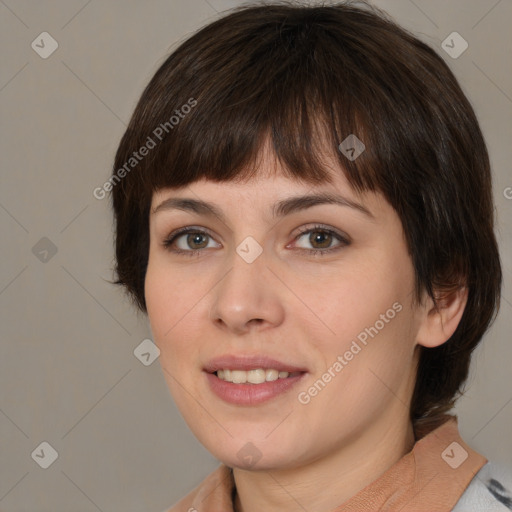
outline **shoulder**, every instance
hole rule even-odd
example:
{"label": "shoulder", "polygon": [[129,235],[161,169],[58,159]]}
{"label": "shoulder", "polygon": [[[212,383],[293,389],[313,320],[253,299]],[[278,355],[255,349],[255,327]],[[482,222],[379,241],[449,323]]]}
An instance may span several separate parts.
{"label": "shoulder", "polygon": [[451,512],[479,512],[483,510],[490,512],[504,512],[512,510],[512,466],[488,462],[478,471]]}

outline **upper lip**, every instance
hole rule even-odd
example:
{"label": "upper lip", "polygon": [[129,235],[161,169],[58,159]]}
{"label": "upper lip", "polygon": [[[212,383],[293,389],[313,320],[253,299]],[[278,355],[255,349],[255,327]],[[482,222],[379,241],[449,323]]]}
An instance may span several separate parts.
{"label": "upper lip", "polygon": [[205,365],[204,370],[209,373],[213,373],[219,370],[227,369],[234,370],[243,370],[247,371],[257,369],[274,369],[280,371],[285,371],[290,373],[297,372],[306,372],[305,368],[277,360],[266,356],[250,355],[222,355],[211,360]]}

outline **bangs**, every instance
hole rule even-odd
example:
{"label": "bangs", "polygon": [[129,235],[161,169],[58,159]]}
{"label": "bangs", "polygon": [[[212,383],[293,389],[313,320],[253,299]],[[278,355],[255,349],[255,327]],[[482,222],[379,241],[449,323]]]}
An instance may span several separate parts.
{"label": "bangs", "polygon": [[[155,146],[126,181],[139,182],[148,201],[156,189],[183,187],[202,178],[214,181],[245,181],[264,171],[259,164],[261,153],[268,142],[287,177],[313,184],[332,182],[325,164],[325,154],[332,155],[349,182],[357,191],[386,189],[386,168],[391,169],[392,157],[389,141],[378,134],[386,132],[388,139],[404,129],[395,110],[402,107],[402,115],[419,115],[411,112],[410,92],[400,91],[408,85],[394,79],[393,66],[398,66],[373,53],[366,34],[364,47],[354,27],[336,26],[344,37],[332,38],[333,27],[324,27],[320,15],[313,24],[295,19],[285,20],[275,25],[262,25],[255,19],[248,22],[246,17],[238,24],[255,24],[254,32],[238,25],[236,12],[229,20],[232,29],[219,38],[221,20],[199,32],[180,46],[160,68],[142,95],[140,103],[145,105],[132,120],[128,129],[130,146],[121,144],[115,165],[121,165],[134,150],[152,140]],[[356,159],[350,159],[339,147],[347,138],[362,141],[364,149]],[[207,34],[212,29],[217,32],[214,47]],[[326,17],[325,24],[332,24],[332,18]],[[403,100],[407,95],[408,107]]]}
{"label": "bangs", "polygon": [[[331,182],[330,172],[326,165],[326,157],[333,157],[341,169],[353,166],[352,174],[363,179],[365,175],[337,149],[341,141],[352,133],[362,139],[361,130],[357,129],[349,105],[344,107],[345,117],[339,120],[334,113],[340,109],[328,103],[322,91],[305,92],[307,84],[296,89],[280,77],[272,81],[268,78],[269,83],[248,82],[234,85],[234,89],[221,99],[217,98],[218,91],[211,91],[212,98],[201,96],[195,111],[185,118],[174,137],[170,137],[155,155],[155,161],[147,175],[154,191],[160,188],[185,186],[197,180],[206,179],[219,182],[226,181],[243,182],[262,175],[270,175],[273,170],[262,167],[261,160],[265,152],[270,151],[288,178],[314,184]],[[298,73],[289,73],[295,80],[308,79]],[[252,88],[250,95],[244,93],[250,84]]]}

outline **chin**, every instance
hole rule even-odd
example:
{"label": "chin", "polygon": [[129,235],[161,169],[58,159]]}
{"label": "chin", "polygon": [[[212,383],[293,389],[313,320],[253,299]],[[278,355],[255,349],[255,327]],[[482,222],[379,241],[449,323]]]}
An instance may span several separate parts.
{"label": "chin", "polygon": [[288,444],[285,440],[277,439],[251,438],[247,433],[245,437],[231,438],[226,434],[223,438],[222,444],[217,437],[216,439],[209,438],[203,442],[204,438],[198,437],[205,448],[216,458],[227,466],[244,470],[258,471],[284,469],[284,470],[296,467],[303,457],[303,453],[298,453],[298,448]]}

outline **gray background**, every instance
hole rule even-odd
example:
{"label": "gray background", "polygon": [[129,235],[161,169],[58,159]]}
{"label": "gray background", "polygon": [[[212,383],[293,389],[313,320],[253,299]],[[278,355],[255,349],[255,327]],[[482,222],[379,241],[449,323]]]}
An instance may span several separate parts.
{"label": "gray background", "polygon": [[[226,0],[72,1],[0,0],[1,74],[0,78],[1,140],[0,225],[2,232],[0,283],[0,510],[6,512],[59,511],[163,511],[198,483],[219,464],[192,436],[172,402],[157,360],[147,367],[134,356],[134,350],[150,333],[146,318],[137,313],[120,291],[107,281],[113,277],[112,222],[108,199],[96,200],[91,193],[109,177],[114,153],[141,91],[170,51],[194,30],[219,16],[218,12],[241,3]],[[512,451],[511,320],[512,203],[511,146],[512,76],[510,68],[512,8],[511,0],[379,0],[374,3],[388,11],[397,21],[437,49],[452,68],[476,110],[488,144],[495,177],[494,188],[505,281],[501,311],[498,320],[474,355],[468,391],[456,407],[463,439],[491,460],[510,463]],[[455,30],[470,44],[464,53],[454,60],[442,49],[441,42]],[[45,60],[30,45],[45,30],[58,42],[58,49]],[[58,453],[58,458],[45,470],[36,461],[43,461],[39,445],[46,440]]]}

